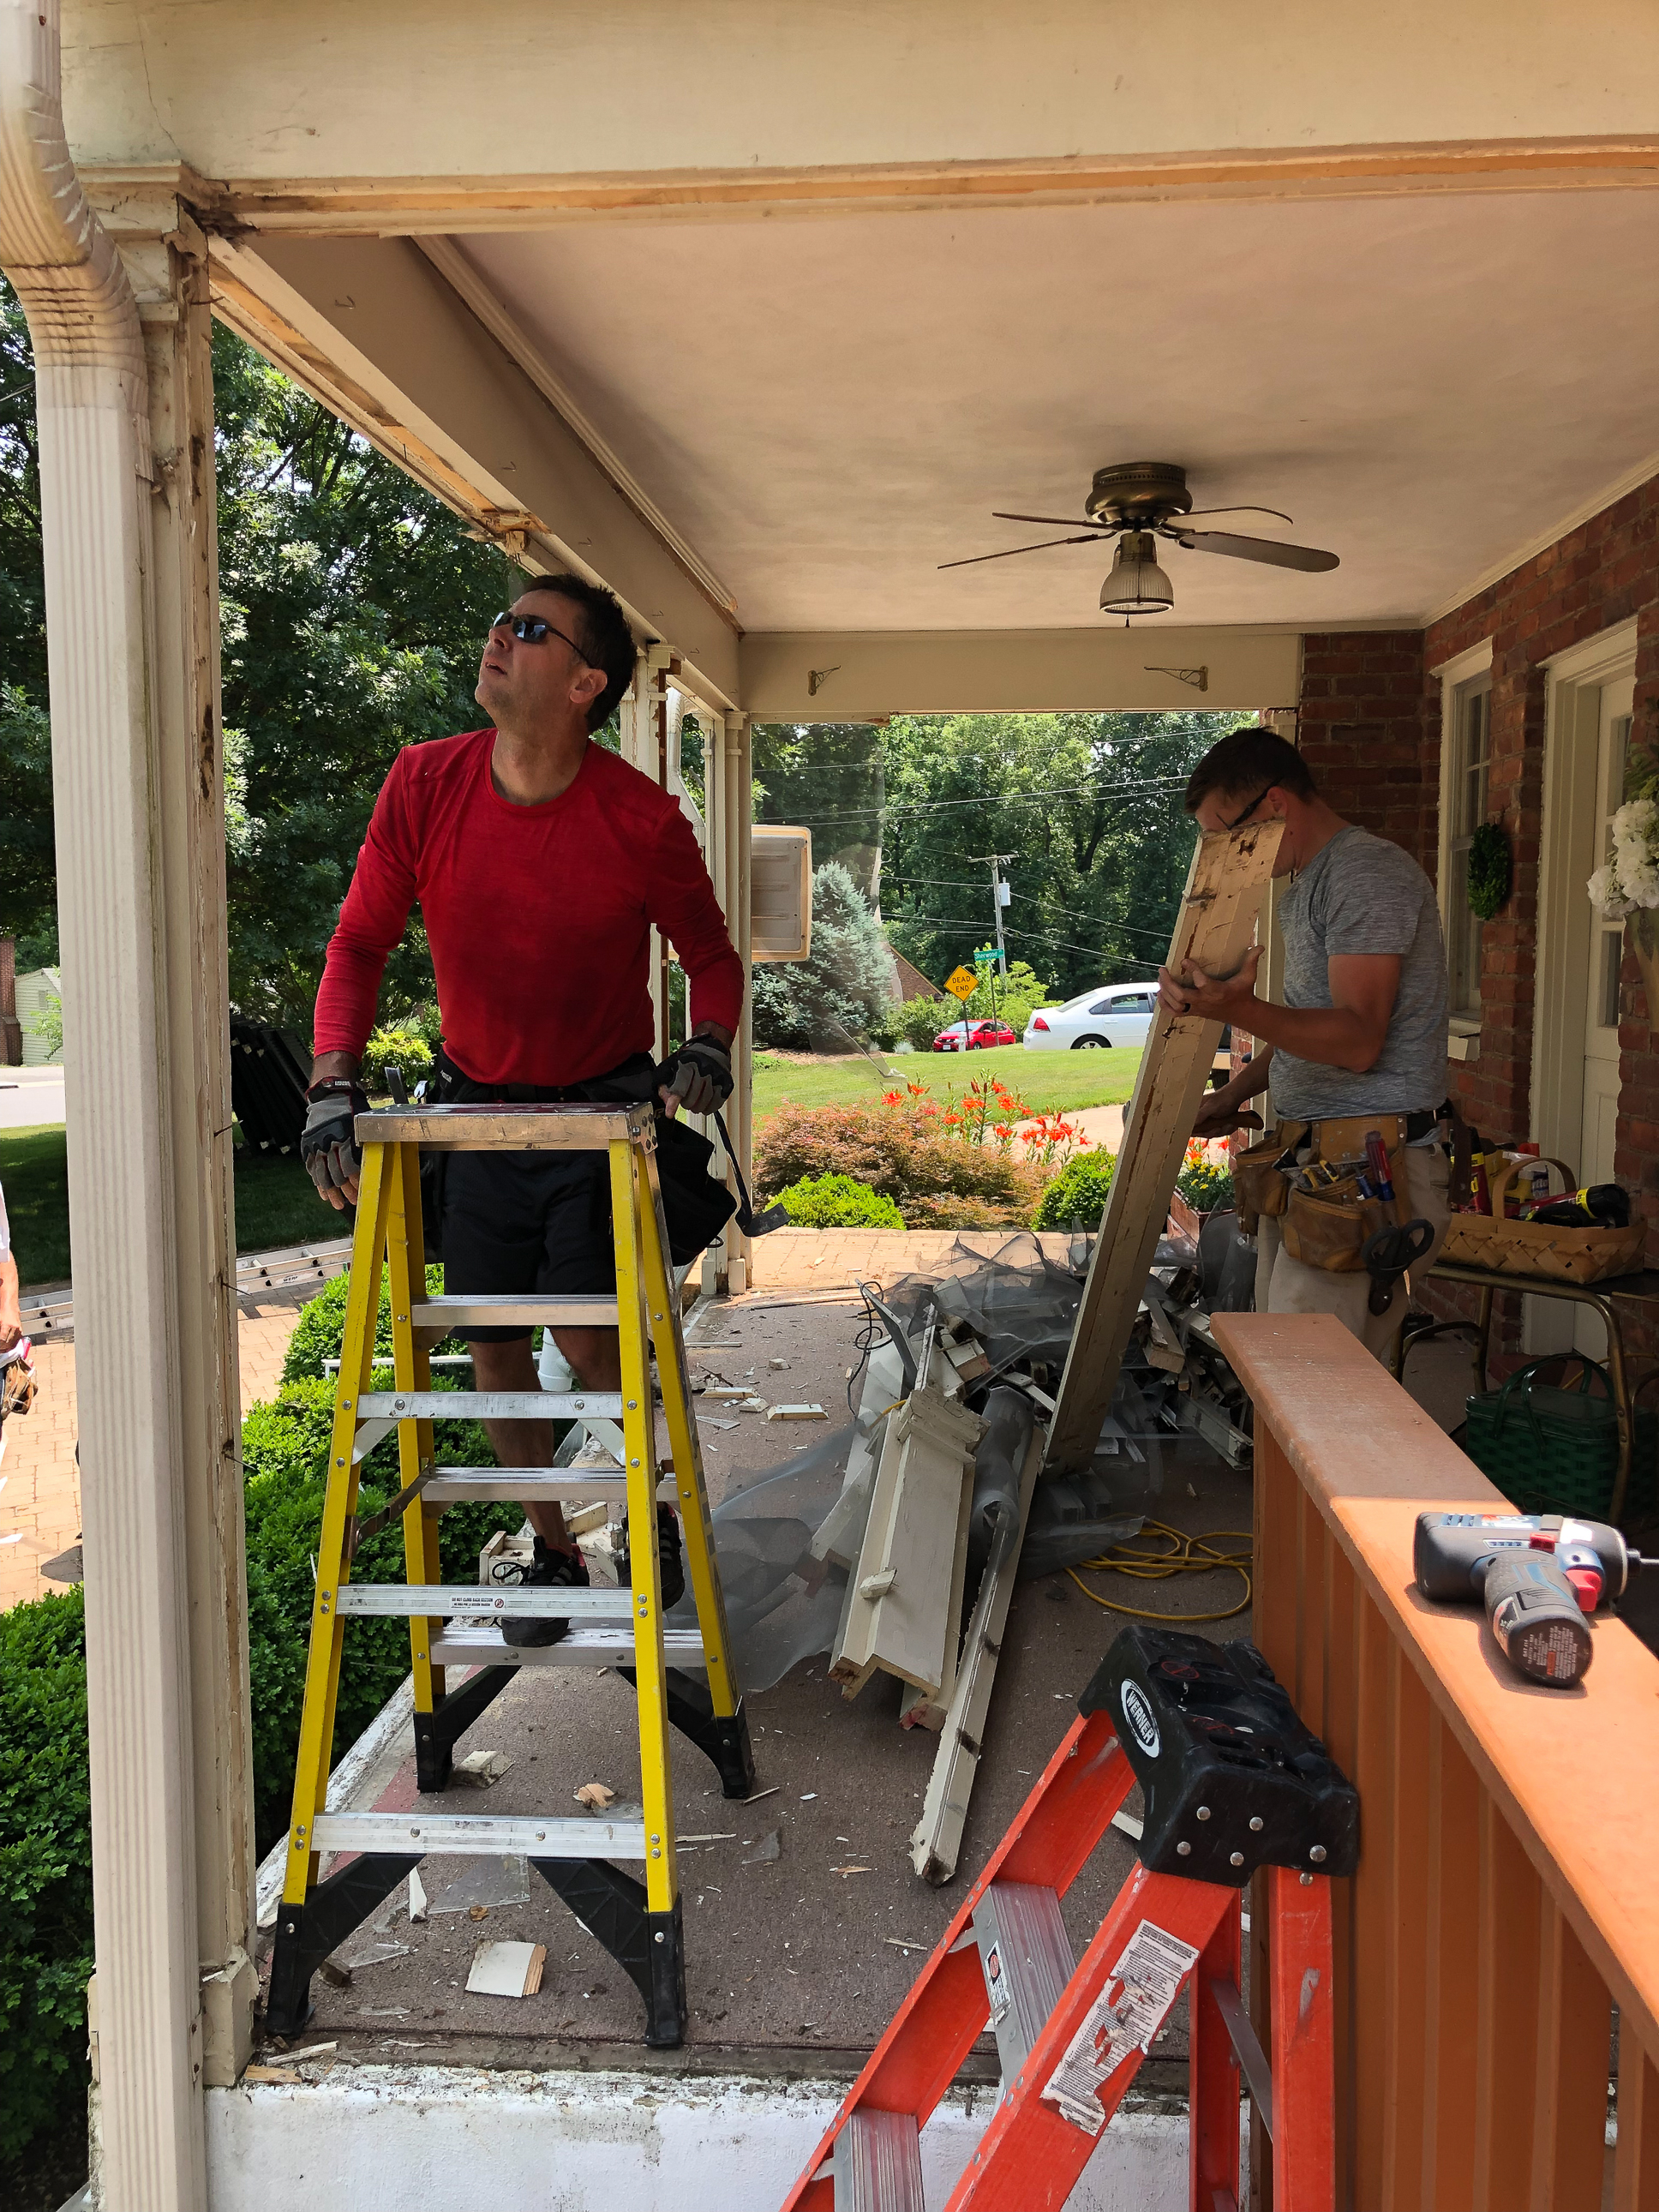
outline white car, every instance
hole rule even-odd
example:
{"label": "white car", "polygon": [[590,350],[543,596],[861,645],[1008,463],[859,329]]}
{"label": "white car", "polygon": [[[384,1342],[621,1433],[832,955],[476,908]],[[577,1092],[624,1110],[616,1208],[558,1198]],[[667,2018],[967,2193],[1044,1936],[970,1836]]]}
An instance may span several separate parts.
{"label": "white car", "polygon": [[1142,983],[1098,988],[1056,1007],[1034,1012],[1024,1033],[1023,1042],[1026,1049],[1094,1048],[1144,1046],[1151,1028],[1157,1001],[1155,988]]}

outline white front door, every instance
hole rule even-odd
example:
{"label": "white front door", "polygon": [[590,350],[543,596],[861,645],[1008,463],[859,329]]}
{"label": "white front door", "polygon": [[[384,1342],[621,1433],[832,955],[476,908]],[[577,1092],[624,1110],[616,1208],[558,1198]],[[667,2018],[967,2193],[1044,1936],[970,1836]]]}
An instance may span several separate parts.
{"label": "white front door", "polygon": [[[1624,947],[1624,924],[1596,915],[1590,933],[1587,983],[1581,1150],[1577,1166],[1581,1185],[1612,1181],[1620,1093],[1620,975]],[[1595,824],[1595,852],[1598,865],[1611,854],[1611,817],[1620,804],[1633,707],[1634,672],[1611,680],[1601,689]],[[1593,1310],[1579,1307],[1574,1347],[1598,1358],[1605,1354],[1605,1327]]]}

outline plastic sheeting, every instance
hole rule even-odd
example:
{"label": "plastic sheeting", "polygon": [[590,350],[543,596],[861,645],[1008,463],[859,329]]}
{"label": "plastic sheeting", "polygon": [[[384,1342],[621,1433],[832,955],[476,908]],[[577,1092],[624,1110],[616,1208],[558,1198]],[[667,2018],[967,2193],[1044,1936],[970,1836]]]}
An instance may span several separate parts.
{"label": "plastic sheeting", "polygon": [[[1083,1284],[1077,1275],[1047,1257],[1035,1235],[960,1238],[937,1273],[902,1278],[880,1300],[904,1328],[913,1357],[919,1351],[930,1309],[969,1326],[992,1364],[963,1395],[988,1423],[976,1457],[966,1609],[987,1564],[997,1564],[1018,1530],[1018,1478],[1035,1419],[1030,1395],[998,1375],[1040,1369],[1056,1382],[1069,1347]],[[848,1577],[838,1559],[814,1557],[811,1539],[843,1493],[851,1455],[854,1477],[880,1449],[896,1356],[871,1374],[860,1417],[726,1498],[711,1516],[738,1679],[749,1691],[771,1687],[801,1660],[829,1651],[836,1638]],[[1140,1515],[1162,1488],[1162,1457],[1152,1413],[1126,1369],[1086,1489],[1084,1513],[1069,1497],[1051,1514],[1039,1482],[1026,1547],[1039,1572],[1089,1556],[1139,1528]],[[1191,1267],[1198,1258],[1191,1244],[1160,1243],[1153,1265]],[[690,1595],[666,1618],[672,1626],[696,1626]],[[855,1559],[860,1527],[836,1547]]]}

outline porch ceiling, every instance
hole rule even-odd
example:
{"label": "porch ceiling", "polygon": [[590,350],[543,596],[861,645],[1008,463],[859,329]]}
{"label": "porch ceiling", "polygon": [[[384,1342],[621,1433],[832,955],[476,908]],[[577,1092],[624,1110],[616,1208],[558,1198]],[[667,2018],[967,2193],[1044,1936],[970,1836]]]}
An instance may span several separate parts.
{"label": "porch ceiling", "polygon": [[1117,459],[1182,462],[1200,507],[1247,500],[1285,508],[1296,526],[1240,516],[1233,526],[1333,549],[1342,567],[1316,577],[1169,550],[1181,623],[1324,626],[1421,619],[1456,601],[1656,464],[1650,366],[1659,338],[1659,231],[1650,193],[1609,189],[1424,198],[1082,206],[592,225],[467,237],[464,250],[646,492],[729,587],[746,630],[1076,629],[1093,624],[1105,555],[1089,545],[940,574],[936,563],[1048,534],[991,520],[994,507],[1079,514],[1094,468]]}

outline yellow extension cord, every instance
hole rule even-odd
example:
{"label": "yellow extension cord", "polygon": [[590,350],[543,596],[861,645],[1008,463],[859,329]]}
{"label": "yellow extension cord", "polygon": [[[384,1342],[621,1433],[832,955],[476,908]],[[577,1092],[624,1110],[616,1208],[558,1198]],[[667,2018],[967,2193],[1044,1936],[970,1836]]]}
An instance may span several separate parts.
{"label": "yellow extension cord", "polygon": [[1214,1548],[1220,1539],[1242,1539],[1249,1547],[1250,1532],[1218,1530],[1188,1535],[1163,1522],[1147,1520],[1140,1534],[1168,1540],[1172,1548],[1163,1552],[1134,1551],[1125,1542],[1097,1557],[1080,1563],[1086,1571],[1116,1572],[1138,1579],[1161,1580],[1184,1574],[1209,1572],[1220,1566],[1239,1573],[1245,1590],[1238,1603],[1224,1611],[1198,1613],[1167,1613],[1122,1604],[1100,1595],[1083,1582],[1074,1568],[1066,1570],[1086,1596],[1103,1607],[1135,1617],[1180,1625],[1224,1620],[1247,1611],[1251,1602],[1250,1550],[1230,1553]]}

